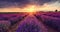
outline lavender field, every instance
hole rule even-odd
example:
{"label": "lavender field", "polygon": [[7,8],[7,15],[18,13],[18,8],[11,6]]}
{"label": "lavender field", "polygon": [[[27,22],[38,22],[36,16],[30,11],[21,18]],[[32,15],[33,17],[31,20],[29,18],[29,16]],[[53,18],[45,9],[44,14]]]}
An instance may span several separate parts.
{"label": "lavender field", "polygon": [[14,13],[16,12],[10,13],[11,12],[7,13],[0,13],[0,32],[60,32],[60,12],[39,12],[38,14],[38,12],[35,14],[30,15],[27,13],[21,13],[23,12],[19,13]]}

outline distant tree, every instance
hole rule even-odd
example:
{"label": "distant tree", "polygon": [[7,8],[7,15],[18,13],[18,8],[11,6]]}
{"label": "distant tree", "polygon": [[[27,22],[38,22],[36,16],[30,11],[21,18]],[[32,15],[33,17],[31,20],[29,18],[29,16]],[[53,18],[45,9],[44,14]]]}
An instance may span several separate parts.
{"label": "distant tree", "polygon": [[58,12],[57,8],[55,11],[56,12]]}

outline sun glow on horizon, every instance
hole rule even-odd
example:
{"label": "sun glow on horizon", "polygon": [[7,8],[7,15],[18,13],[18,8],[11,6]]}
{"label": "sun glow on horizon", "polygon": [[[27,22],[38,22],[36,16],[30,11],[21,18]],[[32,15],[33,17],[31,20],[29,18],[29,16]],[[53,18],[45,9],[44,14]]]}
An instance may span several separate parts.
{"label": "sun glow on horizon", "polygon": [[30,12],[35,12],[36,8],[36,6],[32,5],[31,6],[29,5],[22,10],[24,10]]}
{"label": "sun glow on horizon", "polygon": [[30,16],[31,14],[31,16],[36,13],[37,7],[36,5],[26,5],[28,6],[23,9],[23,10],[27,11]]}

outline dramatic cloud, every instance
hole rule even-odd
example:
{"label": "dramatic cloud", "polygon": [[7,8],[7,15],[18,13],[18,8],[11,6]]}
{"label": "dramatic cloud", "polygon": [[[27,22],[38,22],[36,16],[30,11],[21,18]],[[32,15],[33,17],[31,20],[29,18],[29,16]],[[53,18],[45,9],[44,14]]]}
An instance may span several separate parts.
{"label": "dramatic cloud", "polygon": [[38,4],[42,5],[46,3],[56,2],[58,0],[38,0],[37,3],[40,3]]}
{"label": "dramatic cloud", "polygon": [[60,2],[60,0],[0,0],[0,8],[8,7],[15,6],[15,7],[18,6],[19,7],[23,7],[28,4],[33,4],[44,5],[45,3],[49,4],[53,3],[57,1]]}
{"label": "dramatic cloud", "polygon": [[6,7],[15,6],[24,6],[30,2],[27,0],[0,0],[0,8]]}

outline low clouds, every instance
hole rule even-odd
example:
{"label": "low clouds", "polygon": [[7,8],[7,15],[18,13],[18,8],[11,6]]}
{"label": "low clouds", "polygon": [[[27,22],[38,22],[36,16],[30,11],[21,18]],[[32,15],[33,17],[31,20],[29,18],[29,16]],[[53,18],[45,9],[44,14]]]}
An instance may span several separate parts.
{"label": "low clouds", "polygon": [[58,0],[38,0],[37,2],[41,5],[45,4],[46,3],[56,2]]}
{"label": "low clouds", "polygon": [[28,0],[0,0],[0,8],[8,7],[15,6],[24,6],[30,3],[29,2]]}
{"label": "low clouds", "polygon": [[51,4],[51,1],[53,3],[57,1],[60,2],[60,0],[0,0],[0,8],[2,8],[14,6],[23,7],[28,4],[32,3],[33,4],[44,5],[46,3]]}

